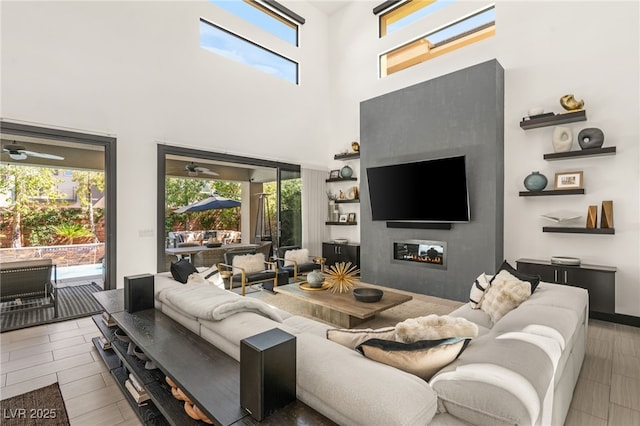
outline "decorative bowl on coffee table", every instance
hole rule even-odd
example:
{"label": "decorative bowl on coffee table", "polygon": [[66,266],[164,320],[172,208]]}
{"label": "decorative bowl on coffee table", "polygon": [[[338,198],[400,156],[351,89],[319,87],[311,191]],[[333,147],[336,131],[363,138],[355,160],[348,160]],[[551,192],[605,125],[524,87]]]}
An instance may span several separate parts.
{"label": "decorative bowl on coffee table", "polygon": [[356,300],[367,303],[373,303],[379,301],[383,295],[383,291],[379,289],[371,288],[356,288],[353,290],[353,294]]}

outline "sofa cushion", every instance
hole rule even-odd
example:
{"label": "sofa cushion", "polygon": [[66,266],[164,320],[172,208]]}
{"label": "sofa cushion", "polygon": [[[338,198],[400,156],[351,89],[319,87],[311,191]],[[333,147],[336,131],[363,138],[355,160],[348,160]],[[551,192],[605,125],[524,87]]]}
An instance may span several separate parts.
{"label": "sofa cushion", "polygon": [[400,425],[411,426],[428,424],[436,413],[437,401],[436,395],[427,383],[416,376],[386,365],[366,359],[357,351],[352,350],[321,337],[301,332],[297,337],[297,398],[340,425]]}
{"label": "sofa cushion", "polygon": [[289,250],[285,252],[284,257],[285,261],[284,262],[284,266],[293,266],[295,261],[298,265],[306,263],[311,263],[309,258],[309,254],[308,249],[295,249],[293,250]]}
{"label": "sofa cushion", "polygon": [[396,340],[401,342],[410,343],[422,340],[428,340],[445,339],[453,337],[463,337],[472,338],[477,336],[478,332],[478,326],[465,318],[431,314],[423,317],[411,318],[396,324]]}
{"label": "sofa cushion", "polygon": [[485,332],[493,327],[493,322],[492,324],[491,317],[487,313],[480,309],[472,309],[468,303],[461,306],[449,314],[449,316],[465,318],[479,326],[479,335],[481,335]]}
{"label": "sofa cushion", "polygon": [[356,349],[363,353],[367,358],[386,364],[415,375],[427,381],[438,371],[455,360],[466,347],[471,339],[457,338],[430,340],[423,340],[411,343],[407,343],[378,339],[370,339],[359,345]]}
{"label": "sofa cushion", "polygon": [[[545,396],[554,375],[553,362],[542,348],[522,340],[499,338],[493,330],[491,334],[473,340],[458,359],[441,370],[431,379],[430,384],[438,395],[447,411],[473,424],[509,424],[514,425],[537,424],[541,414]],[[491,421],[483,423],[479,421],[480,416]]]}
{"label": "sofa cushion", "polygon": [[514,309],[528,298],[531,294],[531,287],[529,283],[520,280],[505,270],[501,270],[493,279],[490,287],[485,294],[481,307],[482,310],[490,315],[494,324],[502,318],[505,314]]}
{"label": "sofa cushion", "polygon": [[361,344],[370,339],[395,340],[395,335],[396,331],[395,327],[383,327],[385,328],[373,329],[328,329],[326,332],[326,338],[349,348],[354,349]]}
{"label": "sofa cushion", "polygon": [[193,274],[198,272],[194,265],[184,258],[174,263],[171,263],[170,271],[174,279],[179,282],[184,284],[187,282],[189,275]]}
{"label": "sofa cushion", "polygon": [[491,285],[500,271],[505,270],[515,277],[522,281],[529,282],[530,286],[530,290],[531,294],[533,294],[542,278],[538,275],[531,275],[523,273],[514,268],[505,260],[504,260],[501,266],[494,276],[491,280]]}
{"label": "sofa cushion", "polygon": [[479,309],[483,298],[487,289],[489,288],[490,284],[490,280],[488,276],[484,273],[480,274],[474,282],[471,287],[469,299],[469,304],[472,309]]}
{"label": "sofa cushion", "polygon": [[311,319],[300,316],[288,314],[289,315],[282,323],[295,330],[292,334],[307,333],[315,335],[322,337],[325,337],[328,329],[332,329],[333,326]]}
{"label": "sofa cushion", "polygon": [[246,274],[256,273],[265,270],[265,258],[264,254],[260,253],[254,254],[248,254],[244,255],[234,256],[232,261],[233,271],[234,275],[241,273],[241,270],[237,268],[243,268]]}

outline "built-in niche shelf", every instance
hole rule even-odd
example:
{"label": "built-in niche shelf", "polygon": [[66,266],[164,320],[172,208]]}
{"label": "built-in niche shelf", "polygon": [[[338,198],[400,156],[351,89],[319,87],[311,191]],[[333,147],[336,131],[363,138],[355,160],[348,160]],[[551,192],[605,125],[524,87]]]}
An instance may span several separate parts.
{"label": "built-in niche shelf", "polygon": [[542,114],[541,116],[532,118],[524,118],[520,123],[520,127],[524,130],[557,125],[587,120],[585,110],[579,110],[577,111],[552,115],[548,115]]}
{"label": "built-in niche shelf", "polygon": [[339,199],[334,201],[336,202],[334,203],[339,204],[356,203],[360,203],[360,200],[358,199],[345,199],[343,200]]}
{"label": "built-in niche shelf", "polygon": [[532,191],[520,191],[518,196],[523,196],[527,197],[532,196],[544,196],[567,195],[580,195],[585,194],[585,189],[567,189],[565,190],[554,190]]}
{"label": "built-in niche shelf", "polygon": [[614,145],[613,147],[599,148],[585,149],[578,151],[571,151],[567,152],[555,153],[544,154],[543,158],[548,161],[568,159],[590,156],[616,155],[616,148]]}
{"label": "built-in niche shelf", "polygon": [[347,226],[352,226],[357,225],[357,222],[340,222],[329,221],[325,222],[326,225],[330,225]]}
{"label": "built-in niche shelf", "polygon": [[334,156],[334,160],[345,160],[356,159],[360,158],[360,152],[350,152],[352,153],[340,154],[335,154]]}
{"label": "built-in niche shelf", "polygon": [[326,182],[334,182],[351,181],[357,181],[357,177],[343,178],[338,177],[340,178],[332,178],[326,179]]}
{"label": "built-in niche shelf", "polygon": [[543,232],[554,233],[571,233],[590,234],[611,235],[615,234],[615,228],[591,228],[569,227],[565,227],[547,226],[543,228]]}

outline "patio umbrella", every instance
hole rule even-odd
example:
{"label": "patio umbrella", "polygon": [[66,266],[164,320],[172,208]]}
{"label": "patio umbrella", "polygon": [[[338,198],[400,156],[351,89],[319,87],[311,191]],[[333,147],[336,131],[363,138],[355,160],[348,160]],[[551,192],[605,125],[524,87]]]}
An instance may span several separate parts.
{"label": "patio umbrella", "polygon": [[182,213],[189,212],[202,211],[214,209],[222,209],[238,207],[242,204],[238,201],[220,196],[214,193],[208,197],[200,201],[195,202],[186,206],[181,207],[175,210],[174,209],[174,213]]}

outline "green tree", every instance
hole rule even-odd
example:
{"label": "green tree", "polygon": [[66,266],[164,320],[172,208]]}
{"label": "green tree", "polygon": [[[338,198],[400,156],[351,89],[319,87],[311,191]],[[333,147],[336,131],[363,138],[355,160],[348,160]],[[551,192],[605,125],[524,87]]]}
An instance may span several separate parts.
{"label": "green tree", "polygon": [[96,242],[98,242],[96,234],[94,207],[93,209],[92,189],[94,188],[100,192],[104,192],[104,172],[96,171],[84,171],[76,170],[72,172],[72,181],[77,184],[77,192],[81,207],[82,210],[88,213],[90,227],[90,231],[94,237]]}
{"label": "green tree", "polygon": [[[206,185],[206,181],[201,179],[179,178],[167,177],[165,182],[166,192],[165,199],[167,211],[166,216],[172,215],[176,218],[183,220],[185,224],[185,230],[189,230],[189,213],[177,214],[171,212],[178,208],[202,199],[209,195],[204,191]],[[172,225],[174,220],[166,221],[164,223],[171,222]],[[171,231],[170,227],[167,231]]]}
{"label": "green tree", "polygon": [[0,168],[0,193],[12,192],[12,202],[9,208],[12,217],[12,227],[11,231],[12,247],[17,248],[22,247],[22,216],[43,206],[52,206],[61,195],[56,186],[63,181],[55,177],[55,169],[4,164]]}

